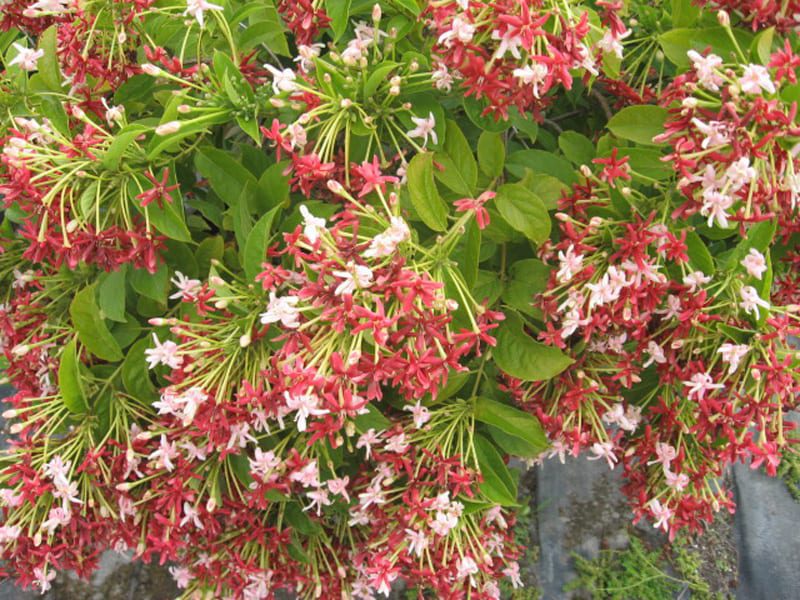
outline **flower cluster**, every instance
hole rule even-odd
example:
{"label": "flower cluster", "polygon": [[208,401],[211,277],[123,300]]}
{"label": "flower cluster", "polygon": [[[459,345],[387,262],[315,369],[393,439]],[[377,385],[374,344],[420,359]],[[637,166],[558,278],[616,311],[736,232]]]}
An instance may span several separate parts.
{"label": "flower cluster", "polygon": [[507,120],[513,107],[523,114],[532,111],[536,116],[556,98],[549,92],[561,86],[567,90],[573,89],[573,81],[599,75],[605,54],[623,58],[622,42],[630,33],[616,13],[618,7],[613,3],[597,3],[603,8],[602,25],[590,18],[588,7],[563,5],[559,2],[503,1],[489,3],[472,1],[451,0],[432,4],[428,10],[429,25],[437,39],[433,49],[436,61],[433,76],[437,88],[449,91],[456,81],[465,91],[466,95],[480,101],[483,113]]}

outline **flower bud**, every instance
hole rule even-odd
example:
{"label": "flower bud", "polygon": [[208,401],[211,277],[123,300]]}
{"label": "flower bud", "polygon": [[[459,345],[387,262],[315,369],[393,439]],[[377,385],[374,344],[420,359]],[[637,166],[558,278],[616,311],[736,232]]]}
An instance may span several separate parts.
{"label": "flower bud", "polygon": [[717,14],[717,18],[719,23],[722,27],[730,27],[730,17],[728,13],[724,10],[720,10]]}
{"label": "flower bud", "polygon": [[8,409],[2,413],[2,417],[7,420],[8,420],[12,419],[16,417],[18,413],[16,409]]}
{"label": "flower bud", "polygon": [[327,181],[327,186],[330,191],[335,194],[340,195],[345,195],[346,191],[344,187],[336,180],[331,179]]}
{"label": "flower bud", "polygon": [[167,324],[167,320],[159,317],[149,318],[148,322],[151,326],[158,327],[159,327],[163,326]]}
{"label": "flower bud", "polygon": [[26,355],[30,351],[30,346],[26,344],[21,344],[13,347],[12,349],[12,353],[15,357],[20,358]]}
{"label": "flower bud", "polygon": [[689,109],[695,109],[698,105],[698,99],[692,96],[687,96],[682,102],[682,107]]}
{"label": "flower bud", "polygon": [[66,228],[66,232],[69,234],[74,233],[77,229],[79,225],[78,221],[74,219],[72,219],[67,223]]}
{"label": "flower bud", "polygon": [[181,114],[186,114],[192,111],[192,107],[186,104],[182,104],[177,107],[177,112]]}
{"label": "flower bud", "polygon": [[169,121],[169,122],[159,125],[155,130],[156,135],[163,136],[169,135],[178,132],[182,124],[178,121]]}
{"label": "flower bud", "polygon": [[161,72],[160,68],[152,64],[147,63],[140,66],[143,73],[152,76],[158,76]]}
{"label": "flower bud", "polygon": [[239,343],[240,347],[244,348],[250,345],[252,341],[252,340],[250,333],[242,335],[239,339]]}
{"label": "flower bud", "polygon": [[14,435],[18,434],[23,431],[26,427],[27,426],[23,423],[16,423],[10,427],[10,433]]}
{"label": "flower bud", "polygon": [[592,174],[591,168],[586,165],[581,165],[580,167],[580,171],[583,176],[589,178]]}

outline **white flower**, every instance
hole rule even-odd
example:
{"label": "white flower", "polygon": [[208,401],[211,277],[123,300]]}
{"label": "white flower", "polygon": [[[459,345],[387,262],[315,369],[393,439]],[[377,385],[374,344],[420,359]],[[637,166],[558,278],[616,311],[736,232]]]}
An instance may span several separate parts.
{"label": "white flower", "polygon": [[56,571],[52,569],[47,570],[47,567],[34,567],[33,572],[34,580],[33,585],[39,589],[43,595],[52,588],[51,583],[56,576]]}
{"label": "white flower", "polygon": [[175,271],[175,277],[170,280],[176,287],[179,290],[168,297],[171,299],[175,299],[180,298],[186,301],[192,301],[196,299],[196,293],[198,292],[202,285],[200,281],[196,279],[190,279],[179,271]]}
{"label": "white flower", "polygon": [[265,452],[256,447],[254,457],[248,459],[251,473],[265,482],[269,481],[272,477],[275,470],[281,465],[281,461],[272,450]]}
{"label": "white flower", "polygon": [[176,587],[183,589],[187,588],[191,582],[193,578],[190,571],[187,567],[172,566],[168,569],[175,582]]}
{"label": "white flower", "polygon": [[418,429],[422,428],[424,424],[430,420],[430,414],[428,408],[422,405],[419,399],[415,405],[405,405],[402,410],[411,411],[415,427]]}
{"label": "white flower", "polygon": [[402,218],[403,217],[393,216],[389,227],[382,233],[374,237],[364,255],[367,258],[377,258],[394,255],[398,245],[403,242],[409,239],[411,234],[408,226]]}
{"label": "white flower", "polygon": [[304,234],[310,243],[314,244],[319,238],[322,231],[325,231],[326,226],[326,222],[324,218],[315,217],[310,212],[305,205],[299,205],[299,211],[303,217],[304,229]]}
{"label": "white flower", "polygon": [[328,410],[319,408],[319,398],[313,394],[305,394],[293,395],[285,390],[284,395],[287,408],[291,411],[296,411],[295,420],[298,431],[302,432],[307,429],[307,419],[311,416],[321,416],[329,413]]}
{"label": "white flower", "polygon": [[662,505],[658,499],[653,499],[650,503],[650,511],[655,521],[653,527],[658,529],[661,528],[666,532],[669,528],[669,521],[673,515],[673,511],[667,507]]}
{"label": "white flower", "polygon": [[332,271],[334,275],[342,280],[334,291],[335,295],[339,296],[347,294],[352,295],[356,289],[365,289],[371,286],[373,281],[373,273],[371,269],[364,265],[358,265],[351,261],[347,263],[345,270]]}
{"label": "white flower", "polygon": [[764,66],[751,64],[745,67],[743,74],[738,81],[743,92],[750,94],[761,94],[762,90],[772,94],[776,93],[776,89],[770,77],[768,70]]}
{"label": "white flower", "polygon": [[678,474],[671,471],[665,468],[664,473],[667,486],[677,491],[681,491],[687,487],[690,481],[688,476],[682,473]]}
{"label": "white flower", "polygon": [[294,58],[294,61],[300,63],[300,67],[305,71],[311,70],[314,66],[314,59],[320,55],[320,51],[325,47],[322,43],[316,43],[309,45],[300,44],[297,48],[298,52],[298,56]]}
{"label": "white flower", "polygon": [[305,493],[312,500],[311,504],[303,509],[303,511],[307,511],[316,507],[316,511],[317,516],[321,516],[321,510],[323,506],[328,506],[332,504],[332,502],[329,497],[329,491],[323,488],[318,488]]}
{"label": "white flower", "polygon": [[733,204],[735,200],[732,196],[723,193],[712,188],[709,188],[703,191],[703,204],[699,213],[703,216],[708,217],[707,226],[712,227],[715,220],[720,227],[725,228],[729,227],[728,215],[727,211]]}
{"label": "white flower", "polygon": [[407,544],[408,542],[407,550],[410,555],[414,554],[418,557],[421,557],[423,553],[429,544],[429,539],[424,531],[415,531],[411,529],[405,529]]}
{"label": "white flower", "polygon": [[204,0],[187,0],[187,9],[182,14],[194,17],[202,29],[204,26],[204,13],[208,10],[216,10],[218,11],[223,10],[223,7],[218,5],[212,4]]}
{"label": "white flower", "polygon": [[376,433],[375,429],[371,428],[359,437],[356,446],[357,449],[366,448],[366,459],[370,459],[372,446],[375,445],[381,441],[380,433]]}
{"label": "white flower", "polygon": [[646,351],[650,357],[645,363],[642,364],[645,369],[653,363],[662,364],[666,362],[666,357],[662,348],[656,342],[651,340],[648,344]]}
{"label": "white flower", "polygon": [[447,67],[445,64],[440,62],[432,73],[432,79],[434,82],[436,88],[447,93],[451,91],[454,80]]}
{"label": "white flower", "polygon": [[729,140],[726,129],[726,125],[722,122],[716,121],[711,121],[707,124],[695,117],[691,122],[705,137],[701,145],[703,149],[719,146],[727,144]]}
{"label": "white flower", "polygon": [[40,13],[62,14],[71,11],[71,0],[39,0],[27,8],[23,14],[26,16],[36,16]]}
{"label": "white flower", "polygon": [[272,87],[275,94],[278,94],[282,92],[292,92],[297,90],[296,76],[293,70],[288,68],[282,69],[278,69],[268,63],[263,66],[268,70],[269,70],[273,77]]}
{"label": "white flower", "polygon": [[179,453],[174,442],[168,442],[166,437],[163,433],[160,438],[159,448],[148,456],[148,459],[156,461],[156,468],[163,468],[169,471],[171,471],[176,467],[172,461],[178,457]]}
{"label": "white flower", "polygon": [[110,126],[115,123],[120,124],[124,118],[125,108],[123,105],[115,106],[109,104],[106,98],[101,99],[103,105],[106,109],[105,116],[106,120]]}
{"label": "white flower", "polygon": [[558,252],[560,268],[556,275],[559,283],[568,283],[583,267],[583,255],[577,254],[576,255],[574,245],[571,244],[567,249],[566,253],[562,251]]}
{"label": "white flower", "polygon": [[747,256],[742,260],[740,264],[745,267],[748,274],[756,279],[761,280],[768,267],[764,255],[754,248],[751,248]]}
{"label": "white flower", "polygon": [[655,445],[656,459],[648,462],[648,465],[659,463],[666,469],[677,456],[677,451],[671,444],[663,442],[657,442]]}
{"label": "white flower", "polygon": [[692,61],[693,65],[698,77],[699,83],[709,90],[718,91],[723,81],[717,70],[721,66],[723,61],[719,56],[712,54],[704,57],[694,50],[690,50],[686,53]]}
{"label": "white flower", "polygon": [[756,318],[760,318],[759,306],[768,310],[770,307],[770,303],[760,297],[754,287],[750,286],[745,286],[741,288],[740,293],[742,300],[738,305],[748,314],[755,313]]}
{"label": "white flower", "polygon": [[717,351],[721,356],[723,362],[729,365],[728,373],[732,374],[737,371],[742,359],[750,350],[749,346],[745,344],[741,344],[723,343]]}
{"label": "white flower", "polygon": [[178,353],[178,345],[169,340],[162,343],[158,340],[156,333],[152,334],[155,345],[155,348],[150,348],[145,350],[146,359],[149,369],[153,369],[160,364],[166,365],[172,369],[177,369],[182,365],[183,359]]}
{"label": "white flower", "polygon": [[614,452],[614,446],[613,442],[597,442],[592,445],[591,450],[594,456],[588,457],[588,460],[606,459],[610,469],[613,469],[619,459]]}
{"label": "white flower", "polygon": [[730,186],[731,192],[736,192],[756,177],[756,171],[750,164],[749,157],[742,157],[730,164],[725,174]]}
{"label": "white flower", "polygon": [[297,306],[300,299],[298,296],[290,296],[276,297],[275,292],[270,292],[270,300],[266,311],[260,315],[260,320],[262,324],[268,324],[280,321],[283,326],[290,329],[295,329],[299,327],[299,316],[300,312]]}
{"label": "white flower", "polygon": [[705,285],[711,281],[711,277],[706,275],[701,271],[696,271],[686,275],[683,279],[683,283],[689,287],[689,291],[694,293],[700,287]]}
{"label": "white flower", "polygon": [[469,577],[472,584],[474,579],[473,576],[479,572],[479,568],[474,559],[468,556],[464,556],[457,562],[457,573],[456,575],[457,579],[461,580]]}
{"label": "white flower", "polygon": [[416,126],[415,128],[407,132],[408,137],[413,138],[423,138],[423,148],[427,145],[429,135],[434,144],[438,144],[438,137],[435,130],[436,122],[434,115],[429,111],[429,116],[425,118],[412,117],[411,120]]}
{"label": "white flower", "polygon": [[471,41],[475,32],[475,27],[459,15],[453,19],[450,29],[439,36],[437,43],[444,44],[447,48],[451,47],[454,40],[457,40],[463,43],[467,43]]}
{"label": "white flower", "polygon": [[29,49],[18,43],[14,43],[13,46],[17,51],[16,55],[8,64],[8,66],[17,65],[22,69],[26,71],[36,71],[38,61],[44,54],[44,50]]}
{"label": "white flower", "polygon": [[501,34],[499,30],[493,30],[492,35],[492,39],[500,42],[492,57],[496,60],[504,58],[506,53],[510,53],[512,57],[518,60],[522,58],[520,47],[523,42],[520,36],[509,36],[508,32]]}
{"label": "white flower", "polygon": [[690,401],[693,397],[698,400],[703,400],[707,392],[719,389],[723,389],[725,385],[714,383],[713,379],[709,373],[701,373],[699,372],[692,375],[689,380],[685,380],[681,383],[690,388],[687,395]]}
{"label": "white flower", "polygon": [[540,94],[539,86],[545,83],[548,73],[548,69],[546,65],[539,63],[534,63],[531,65],[526,65],[521,68],[514,69],[512,75],[516,78],[520,79],[522,83],[532,86],[534,97],[539,98]]}
{"label": "white flower", "polygon": [[628,29],[619,35],[615,35],[611,30],[606,31],[602,39],[596,45],[604,52],[608,54],[614,54],[617,58],[622,59],[623,57],[623,46],[620,40],[624,39],[631,35],[632,31]]}
{"label": "white flower", "polygon": [[170,135],[179,131],[181,127],[181,123],[177,120],[173,120],[162,124],[156,127],[155,130],[156,135],[163,136]]}

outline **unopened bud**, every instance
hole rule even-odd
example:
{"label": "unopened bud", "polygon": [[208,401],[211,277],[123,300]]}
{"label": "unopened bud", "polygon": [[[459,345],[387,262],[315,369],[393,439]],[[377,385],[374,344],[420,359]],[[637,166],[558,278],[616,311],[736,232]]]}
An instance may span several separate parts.
{"label": "unopened bud", "polygon": [[18,412],[16,409],[8,409],[2,413],[2,417],[7,420],[13,419],[17,416]]}
{"label": "unopened bud", "polygon": [[124,44],[127,40],[127,36],[126,32],[122,31],[117,35],[117,40],[119,44]]}
{"label": "unopened bud", "polygon": [[584,177],[590,177],[592,173],[591,169],[586,165],[581,165],[580,167],[580,171]]}
{"label": "unopened bud", "polygon": [[693,96],[687,96],[682,102],[682,107],[689,109],[695,109],[698,105],[698,99]]}
{"label": "unopened bud", "polygon": [[730,27],[730,17],[726,10],[721,10],[717,12],[717,17],[719,24],[723,27]]}
{"label": "unopened bud", "polygon": [[374,3],[372,10],[372,18],[373,22],[377,24],[381,20],[382,16],[382,10],[380,4]]}
{"label": "unopened bud", "polygon": [[225,281],[220,277],[216,275],[214,275],[209,278],[209,283],[214,286],[221,286],[225,285]]}
{"label": "unopened bud", "polygon": [[399,86],[402,82],[401,77],[400,77],[396,75],[389,80],[390,85],[395,86]]}
{"label": "unopened bud", "polygon": [[206,504],[206,508],[207,512],[212,513],[216,508],[216,503],[215,499],[212,497],[210,497]]}
{"label": "unopened bud", "polygon": [[557,220],[564,222],[568,221],[571,218],[566,213],[562,212],[558,212],[554,215]]}
{"label": "unopened bud", "polygon": [[413,60],[409,66],[409,69],[412,73],[417,71],[418,69],[419,71],[419,63],[415,60]]}
{"label": "unopened bud", "polygon": [[342,195],[346,194],[345,188],[336,180],[331,179],[327,181],[327,186],[329,190],[333,193],[338,195]]}
{"label": "unopened bud", "polygon": [[74,219],[72,219],[67,223],[66,227],[66,231],[69,235],[70,234],[76,231],[79,225],[78,221]]}
{"label": "unopened bud", "polygon": [[276,108],[283,108],[287,104],[281,99],[273,97],[269,101],[272,106]]}
{"label": "unopened bud", "polygon": [[15,357],[20,358],[26,355],[30,351],[30,346],[26,344],[21,344],[13,347],[12,349],[12,353]]}
{"label": "unopened bud", "polygon": [[186,114],[192,111],[192,107],[186,104],[182,104],[177,107],[177,112],[181,114]]}
{"label": "unopened bud", "polygon": [[10,427],[10,433],[14,435],[18,434],[24,430],[26,426],[25,424],[21,423],[16,423]]}
{"label": "unopened bud", "polygon": [[623,196],[626,197],[630,196],[632,192],[631,188],[627,187],[623,187],[620,191]]}
{"label": "unopened bud", "polygon": [[148,322],[151,326],[158,327],[159,327],[163,326],[167,324],[167,320],[163,318],[159,317],[149,318]]}
{"label": "unopened bud", "polygon": [[71,111],[74,117],[78,119],[85,119],[86,116],[84,111],[79,107],[77,106],[73,106]]}
{"label": "unopened bud", "polygon": [[458,302],[452,299],[448,299],[445,301],[445,305],[447,309],[453,311],[458,310],[459,306]]}
{"label": "unopened bud", "polygon": [[140,66],[143,73],[152,76],[158,76],[161,72],[160,68],[152,64],[147,63]]}
{"label": "unopened bud", "polygon": [[340,101],[340,106],[345,109],[349,109],[353,104],[352,100],[348,98],[345,98]]}
{"label": "unopened bud", "polygon": [[389,90],[389,94],[392,96],[399,96],[401,91],[399,86],[391,86]]}
{"label": "unopened bud", "polygon": [[244,348],[250,345],[252,341],[251,335],[249,334],[243,334],[239,339],[239,343],[240,347]]}
{"label": "unopened bud", "polygon": [[222,299],[217,301],[214,304],[215,308],[220,309],[218,310],[223,310],[227,308],[230,302],[226,299]]}
{"label": "unopened bud", "polygon": [[136,439],[142,441],[146,441],[152,438],[153,437],[153,433],[149,431],[143,431],[138,434],[137,433]]}
{"label": "unopened bud", "polygon": [[178,132],[182,124],[178,121],[169,121],[169,122],[159,125],[155,130],[156,135],[163,136],[169,135]]}

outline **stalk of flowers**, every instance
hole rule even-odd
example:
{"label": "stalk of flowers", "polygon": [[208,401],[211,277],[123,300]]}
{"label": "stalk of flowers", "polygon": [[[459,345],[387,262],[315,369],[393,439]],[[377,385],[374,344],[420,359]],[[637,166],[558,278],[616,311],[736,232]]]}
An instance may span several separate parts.
{"label": "stalk of flowers", "polygon": [[636,213],[636,206],[647,206],[646,197],[634,189],[622,189],[634,211],[632,220],[613,217],[612,189],[590,174],[587,181],[564,200],[564,207],[576,207],[572,215],[560,214],[561,241],[542,252],[543,259],[554,264],[547,290],[536,300],[546,323],[540,339],[574,353],[577,367],[548,382],[523,384],[510,379],[505,387],[540,419],[554,441],[550,456],[589,449],[592,459],[605,459],[612,468],[621,461],[627,481],[625,490],[631,497],[637,517],[647,516],[671,535],[684,526],[697,531],[722,506],[731,507],[730,494],[717,483],[727,465],[750,457],[754,466],[765,464],[772,475],[785,446],[794,442],[784,415],[797,405],[798,376],[791,366],[797,361],[788,338],[798,331],[796,309],[771,306],[761,295],[767,264],[763,254],[744,239],[723,269],[707,273],[697,268],[697,244],[702,242],[685,222],[669,220],[669,205],[644,219]]}
{"label": "stalk of flowers", "polygon": [[136,51],[143,41],[142,21],[153,4],[153,0],[135,0],[131,2],[119,0],[111,3],[101,2],[85,2],[75,6],[69,20],[65,19],[57,28],[57,54],[63,74],[70,84],[73,92],[82,89],[89,93],[93,90],[107,86],[114,89],[139,72],[139,66],[136,60]]}
{"label": "stalk of flowers", "polygon": [[370,429],[361,436],[358,445],[368,449],[368,464],[355,480],[354,485],[359,501],[350,508],[350,524],[356,526],[365,537],[356,550],[355,561],[358,578],[353,586],[354,597],[369,598],[375,593],[387,593],[393,581],[398,578],[421,589],[431,590],[443,597],[464,594],[488,598],[500,598],[497,582],[507,576],[514,587],[521,586],[517,559],[520,554],[511,534],[514,518],[483,495],[478,484],[480,480],[478,461],[475,457],[475,426],[472,403],[466,399],[454,402],[433,404],[429,410],[418,402],[411,410],[411,420],[379,434]]}
{"label": "stalk of flowers", "polygon": [[320,55],[322,45],[300,46],[298,71],[265,65],[272,75],[272,88],[275,94],[269,101],[282,112],[269,126],[261,128],[264,137],[274,145],[279,159],[285,152],[292,162],[285,172],[292,174],[292,184],[308,196],[312,189],[322,192],[328,179],[343,177],[349,183],[350,165],[377,156],[384,168],[399,157],[403,168],[406,164],[403,159],[409,148],[420,152],[431,142],[438,144],[435,108],[430,96],[420,94],[431,89],[432,74],[419,60],[418,56],[400,52],[397,46],[397,30],[380,30],[381,16],[378,10],[371,23],[360,21],[354,27],[355,36],[344,48],[334,47],[325,55]]}
{"label": "stalk of flowers", "polygon": [[310,46],[318,40],[321,32],[329,26],[330,19],[325,10],[325,3],[321,0],[277,0],[276,7],[288,29],[292,32],[299,46]]}
{"label": "stalk of flowers", "polygon": [[617,5],[610,3],[600,3],[604,13],[601,26],[591,17],[588,10],[558,2],[530,2],[504,1],[487,3],[469,0],[430,3],[425,14],[437,40],[433,50],[439,59],[433,77],[439,89],[449,91],[454,82],[458,81],[468,96],[484,102],[483,114],[508,119],[510,108],[515,107],[523,114],[531,112],[536,116],[553,101],[550,91],[560,85],[568,90],[572,88],[574,78],[586,79],[599,75],[600,61],[605,52],[622,57],[622,40],[630,33],[616,14]]}
{"label": "stalk of flowers", "polygon": [[776,30],[782,33],[796,30],[797,24],[797,16],[800,12],[800,4],[795,0],[788,0],[780,2],[773,0],[764,1],[754,0],[702,0],[696,4],[721,12],[721,19],[728,21],[732,19],[748,25],[755,31],[775,26]]}
{"label": "stalk of flowers", "polygon": [[73,267],[81,263],[94,263],[107,270],[112,270],[130,261],[137,267],[156,271],[158,251],[164,240],[150,224],[148,201],[171,202],[166,180],[170,169],[161,170],[165,179],[146,195],[143,182],[148,181],[134,170],[137,162],[143,162],[143,149],[133,142],[118,159],[128,164],[107,162],[107,156],[114,140],[112,134],[78,108],[71,110],[75,120],[68,134],[53,128],[49,122],[18,117],[3,139],[2,171],[0,175],[0,190],[6,208],[15,207],[25,215],[20,234],[30,245],[23,256],[36,263],[46,261],[56,266],[65,263]]}
{"label": "stalk of flowers", "polygon": [[54,23],[67,21],[74,7],[73,3],[69,0],[12,0],[3,5],[3,10],[0,14],[0,31],[7,31],[15,27],[34,36],[39,35]]}
{"label": "stalk of flowers", "polygon": [[677,79],[665,92],[663,102],[670,110],[664,133],[657,138],[670,144],[672,152],[667,158],[679,176],[678,188],[686,199],[673,216],[683,218],[699,213],[710,227],[728,229],[732,223],[745,224],[777,218],[779,235],[785,240],[797,231],[797,210],[800,179],[797,174],[800,164],[791,146],[799,140],[800,130],[795,124],[796,104],[783,102],[778,95],[780,86],[792,80],[799,59],[788,46],[772,54],[768,67],[756,64],[724,65],[721,58],[713,54],[703,55],[690,50],[692,69]]}

